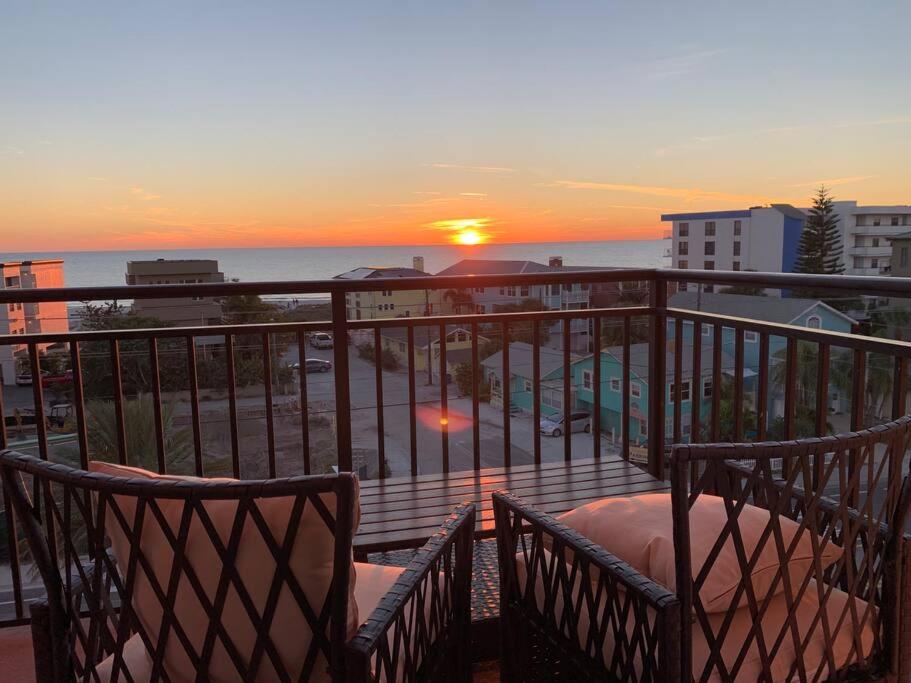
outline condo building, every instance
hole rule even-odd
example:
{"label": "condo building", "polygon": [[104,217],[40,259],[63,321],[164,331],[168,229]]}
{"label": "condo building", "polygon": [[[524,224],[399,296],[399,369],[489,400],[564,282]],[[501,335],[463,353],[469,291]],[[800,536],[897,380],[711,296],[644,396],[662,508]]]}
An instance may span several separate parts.
{"label": "condo building", "polygon": [[[203,259],[183,259],[179,260],[158,259],[154,260],[132,261],[127,262],[126,285],[182,284],[215,283],[224,282],[224,275],[219,269],[217,260]],[[138,315],[155,318],[170,324],[180,326],[202,326],[222,323],[222,313],[221,304],[212,297],[195,296],[178,298],[158,298],[136,299],[133,304],[133,311]]]}

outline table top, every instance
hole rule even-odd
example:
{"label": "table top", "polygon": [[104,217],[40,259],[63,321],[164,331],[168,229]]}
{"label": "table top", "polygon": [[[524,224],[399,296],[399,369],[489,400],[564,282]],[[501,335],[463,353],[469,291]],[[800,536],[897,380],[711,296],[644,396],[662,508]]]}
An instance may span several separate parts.
{"label": "table top", "polygon": [[633,495],[650,492],[670,491],[667,482],[658,480],[636,466],[615,456],[555,463],[484,469],[477,471],[431,474],[362,481],[360,493],[361,521],[353,544],[358,554],[419,546],[437,531],[441,523],[456,505],[464,501],[474,502],[477,507],[476,538],[493,537],[494,529],[491,493],[498,490],[508,490],[542,511],[555,515],[601,498]]}

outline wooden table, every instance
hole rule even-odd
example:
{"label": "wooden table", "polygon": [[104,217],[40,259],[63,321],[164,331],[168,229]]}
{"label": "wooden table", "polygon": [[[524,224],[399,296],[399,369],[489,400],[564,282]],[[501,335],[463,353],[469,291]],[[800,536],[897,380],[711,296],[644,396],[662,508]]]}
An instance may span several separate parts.
{"label": "wooden table", "polygon": [[478,509],[476,538],[486,538],[494,535],[491,493],[497,490],[509,490],[544,512],[556,515],[597,499],[669,490],[668,483],[657,480],[633,464],[613,456],[537,465],[526,465],[444,474],[431,474],[362,481],[360,494],[361,520],[354,542],[355,554],[362,559],[367,553],[419,547],[433,534],[455,505],[463,501],[473,501]]}

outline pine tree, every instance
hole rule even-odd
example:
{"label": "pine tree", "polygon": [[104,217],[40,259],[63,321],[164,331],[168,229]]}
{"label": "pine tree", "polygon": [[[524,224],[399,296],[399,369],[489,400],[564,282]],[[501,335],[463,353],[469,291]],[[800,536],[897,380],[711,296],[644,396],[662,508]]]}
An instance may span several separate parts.
{"label": "pine tree", "polygon": [[797,273],[816,274],[840,274],[845,271],[841,260],[843,249],[837,218],[833,205],[833,198],[829,195],[825,186],[821,186],[813,200],[813,205],[800,238],[797,261],[795,269]]}

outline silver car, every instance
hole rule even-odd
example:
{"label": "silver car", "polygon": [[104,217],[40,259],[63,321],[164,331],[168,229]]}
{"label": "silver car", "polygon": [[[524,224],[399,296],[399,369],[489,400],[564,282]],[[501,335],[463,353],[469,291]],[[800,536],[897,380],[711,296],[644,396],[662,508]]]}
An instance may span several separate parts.
{"label": "silver car", "polygon": [[[556,414],[543,419],[542,417],[539,428],[541,434],[558,437],[564,434],[565,426],[565,417],[561,414]],[[591,417],[590,413],[581,411],[571,413],[571,432],[582,432],[589,433],[591,430]]]}
{"label": "silver car", "polygon": [[310,344],[313,348],[320,349],[329,349],[333,348],[333,337],[327,333],[316,333],[310,336]]}

